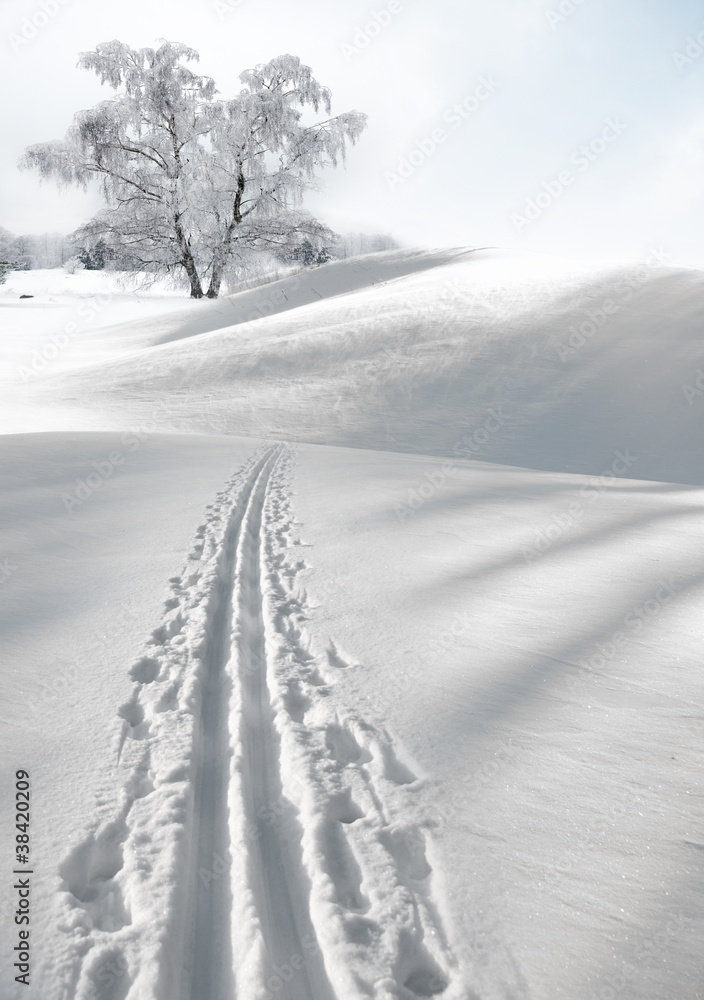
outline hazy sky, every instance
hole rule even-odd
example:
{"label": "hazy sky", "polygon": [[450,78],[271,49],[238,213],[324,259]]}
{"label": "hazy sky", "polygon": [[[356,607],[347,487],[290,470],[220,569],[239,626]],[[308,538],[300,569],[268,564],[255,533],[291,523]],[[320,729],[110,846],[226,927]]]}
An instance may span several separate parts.
{"label": "hazy sky", "polygon": [[112,95],[91,75],[75,68],[77,53],[116,37],[136,47],[153,44],[160,37],[189,44],[201,53],[199,71],[214,77],[223,96],[236,93],[241,70],[286,51],[298,55],[332,91],[334,113],[354,108],[369,114],[368,129],[349,156],[347,169],[327,172],[325,191],[310,196],[306,205],[337,231],[388,232],[406,244],[500,246],[579,255],[644,257],[656,246],[678,261],[704,265],[704,8],[698,0],[378,0],[41,0],[0,0],[0,76],[3,87],[0,224],[15,232],[71,231],[98,207],[97,197],[58,190],[16,170],[16,162],[25,145],[62,136],[74,112]]}

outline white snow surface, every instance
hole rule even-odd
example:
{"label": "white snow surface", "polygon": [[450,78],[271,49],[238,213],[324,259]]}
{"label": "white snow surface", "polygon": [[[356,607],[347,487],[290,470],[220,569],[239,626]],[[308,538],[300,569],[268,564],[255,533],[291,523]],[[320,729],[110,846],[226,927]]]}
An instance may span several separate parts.
{"label": "white snow surface", "polygon": [[0,996],[13,1000],[418,1000],[649,1000],[702,998],[704,844],[701,775],[704,554],[704,370],[702,274],[645,261],[606,265],[460,249],[387,252],[324,265],[215,302],[190,302],[160,288],[127,291],[115,275],[26,271],[0,288],[1,425],[0,570],[0,779],[4,802],[12,802],[17,769],[31,773],[31,986],[15,983],[14,813],[4,809],[0,834],[6,852]]}

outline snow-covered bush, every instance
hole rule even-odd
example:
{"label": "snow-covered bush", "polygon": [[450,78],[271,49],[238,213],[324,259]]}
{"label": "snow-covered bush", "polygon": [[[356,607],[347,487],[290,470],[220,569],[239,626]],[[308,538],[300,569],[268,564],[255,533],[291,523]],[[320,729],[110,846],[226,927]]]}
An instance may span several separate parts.
{"label": "snow-covered bush", "polygon": [[0,260],[0,285],[5,284],[7,278],[7,274],[12,270],[16,268],[15,262]]}
{"label": "snow-covered bush", "polygon": [[64,269],[68,274],[72,275],[85,269],[84,261],[77,255],[76,255],[67,259],[64,265]]}

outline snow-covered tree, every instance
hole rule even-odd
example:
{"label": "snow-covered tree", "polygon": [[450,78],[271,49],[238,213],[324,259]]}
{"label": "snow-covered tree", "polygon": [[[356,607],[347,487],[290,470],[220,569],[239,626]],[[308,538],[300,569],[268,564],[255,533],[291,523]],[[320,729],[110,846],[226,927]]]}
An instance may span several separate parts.
{"label": "snow-covered tree", "polygon": [[24,168],[37,168],[41,177],[83,186],[98,178],[108,207],[79,231],[79,236],[94,244],[99,239],[135,267],[168,272],[185,270],[193,297],[202,297],[205,277],[209,276],[208,296],[217,297],[231,257],[243,246],[271,249],[290,244],[295,233],[318,235],[329,231],[300,208],[305,191],[318,185],[317,172],[344,160],[347,142],[354,143],[365,126],[366,116],[354,111],[320,121],[305,122],[306,113],[330,112],[331,94],[296,57],[285,54],[241,74],[242,91],[232,99],[217,99],[214,80],[194,73],[185,63],[199,60],[196,51],[178,43],[162,42],[158,49],[135,49],[115,40],[80,56],[79,66],[95,72],[103,83],[118,91],[117,96],[77,115],[64,140],[31,146],[19,163]]}
{"label": "snow-covered tree", "polygon": [[15,262],[0,259],[0,286],[6,282],[7,274],[16,268]]}
{"label": "snow-covered tree", "polygon": [[16,268],[16,257],[17,253],[16,238],[7,230],[3,227],[0,227],[0,285],[5,283],[8,273]]}
{"label": "snow-covered tree", "polygon": [[102,270],[116,257],[114,252],[106,243],[101,237],[93,247],[80,247],[77,255],[86,270]]}
{"label": "snow-covered tree", "polygon": [[334,256],[342,259],[357,255],[381,252],[400,248],[400,244],[391,236],[387,234],[347,233],[337,238],[334,247]]}
{"label": "snow-covered tree", "polygon": [[0,258],[8,262],[13,262],[19,265],[21,269],[40,268],[53,268],[61,266],[73,252],[73,245],[70,237],[56,233],[30,234],[17,236],[0,226]]}
{"label": "snow-covered tree", "polygon": [[17,238],[8,230],[0,225],[0,257],[8,261],[14,260],[18,252],[17,243]]}
{"label": "snow-covered tree", "polygon": [[309,266],[316,262],[316,253],[309,239],[305,238],[301,244],[297,257],[304,266]]}

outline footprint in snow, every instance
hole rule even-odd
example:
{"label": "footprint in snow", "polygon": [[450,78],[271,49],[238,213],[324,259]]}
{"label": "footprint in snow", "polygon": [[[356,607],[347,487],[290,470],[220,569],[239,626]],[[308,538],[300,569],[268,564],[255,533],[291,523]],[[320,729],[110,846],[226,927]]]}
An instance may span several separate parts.
{"label": "footprint in snow", "polygon": [[311,708],[311,701],[303,691],[299,680],[293,679],[288,682],[287,688],[283,696],[283,700],[288,713],[293,720],[298,723],[303,723],[306,712]]}
{"label": "footprint in snow", "polygon": [[391,745],[378,743],[382,759],[384,776],[389,780],[398,785],[408,785],[418,780],[417,777],[409,767],[399,761]]}
{"label": "footprint in snow", "polygon": [[362,872],[347,838],[344,827],[363,817],[363,813],[351,797],[351,792],[348,790],[332,798],[328,804],[327,814],[322,831],[322,844],[326,871],[334,886],[336,903],[344,909],[359,914],[367,912],[370,907],[370,901],[362,890]]}
{"label": "footprint in snow", "polygon": [[109,823],[97,834],[92,834],[71,851],[59,868],[59,872],[68,890],[83,907],[95,926],[103,930],[112,932],[130,923],[131,917],[124,903],[120,887],[114,880],[124,865],[123,845],[128,835],[126,817],[132,802],[128,799],[119,818]]}
{"label": "footprint in snow", "polygon": [[149,657],[143,657],[135,663],[130,670],[130,677],[136,682],[143,684],[147,684],[153,682],[159,674],[160,668],[160,664],[156,659]]}
{"label": "footprint in snow", "polygon": [[371,754],[362,748],[352,732],[347,726],[336,723],[332,723],[327,726],[325,734],[326,747],[335,761],[342,766],[355,763],[366,763],[372,760]]}
{"label": "footprint in snow", "polygon": [[447,988],[449,983],[441,968],[432,957],[423,943],[416,935],[404,930],[399,937],[398,957],[395,970],[397,981],[405,990],[400,994],[404,999],[413,1000],[417,997],[425,998],[441,995]]}
{"label": "footprint in snow", "polygon": [[337,644],[331,639],[326,652],[328,660],[330,666],[337,669],[346,669],[352,667],[359,666],[359,663],[348,657],[342,652]]}
{"label": "footprint in snow", "polygon": [[405,884],[422,882],[432,873],[432,869],[427,860],[425,850],[425,839],[421,830],[415,826],[409,827],[399,827],[383,830],[379,833],[379,840],[394,859],[400,879]]}
{"label": "footprint in snow", "polygon": [[145,719],[144,709],[135,698],[131,701],[122,705],[118,711],[118,715],[126,722],[127,726],[125,735],[131,739],[138,740],[143,740],[148,738],[150,733],[149,723]]}

